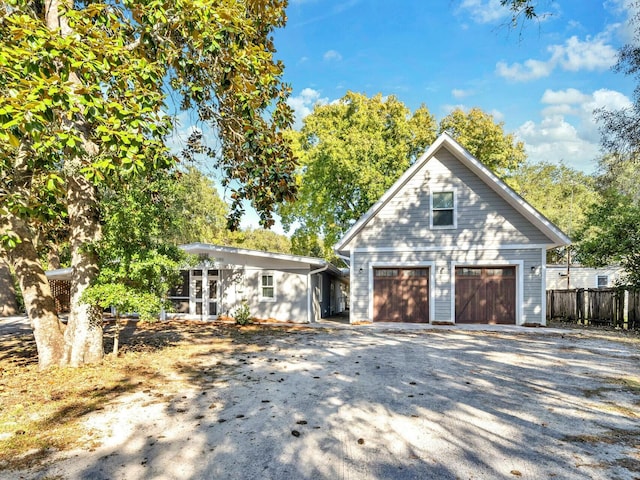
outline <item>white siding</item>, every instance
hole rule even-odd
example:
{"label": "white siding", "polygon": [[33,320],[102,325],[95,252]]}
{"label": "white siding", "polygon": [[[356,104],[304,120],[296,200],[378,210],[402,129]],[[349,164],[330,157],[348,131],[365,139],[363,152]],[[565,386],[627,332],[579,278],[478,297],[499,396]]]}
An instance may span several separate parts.
{"label": "white siding", "polygon": [[517,285],[517,299],[522,300],[522,305],[518,307],[516,323],[545,323],[542,307],[544,283],[541,265],[542,248],[503,249],[484,249],[435,251],[423,251],[409,250],[390,252],[355,252],[352,266],[351,283],[351,322],[364,321],[372,321],[372,289],[369,272],[373,265],[382,264],[414,265],[432,263],[434,271],[430,277],[430,298],[431,322],[455,322],[453,295],[455,276],[455,267],[466,265],[501,266],[516,265]]}
{"label": "white siding", "polygon": [[569,271],[570,273],[570,286],[567,285],[567,265],[548,265],[546,271],[546,290],[574,288],[598,288],[597,277],[603,275],[608,277],[608,287],[614,286],[618,280],[622,279],[623,273],[622,268],[615,266],[604,267],[598,268],[591,268],[579,266],[571,266]]}
{"label": "white siding", "polygon": [[[246,291],[245,296],[252,316],[261,319],[272,319],[302,323],[308,322],[307,310],[308,306],[307,284],[308,276],[306,270],[270,270],[246,268],[245,273]],[[274,276],[275,297],[274,301],[260,299],[260,286],[261,276],[265,271]]]}
{"label": "white siding", "polygon": [[[471,247],[480,245],[493,247],[506,244],[549,244],[550,240],[448,151],[443,147],[425,164],[349,243],[345,248],[381,247],[412,248],[418,246],[435,245],[439,247]],[[430,229],[430,192],[448,191],[456,191],[456,201],[457,229]]]}

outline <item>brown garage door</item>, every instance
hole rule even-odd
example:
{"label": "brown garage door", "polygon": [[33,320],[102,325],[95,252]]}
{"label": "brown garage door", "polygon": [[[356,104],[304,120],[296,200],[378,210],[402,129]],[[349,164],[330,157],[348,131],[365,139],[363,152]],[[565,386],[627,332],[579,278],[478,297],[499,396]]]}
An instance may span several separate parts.
{"label": "brown garage door", "polygon": [[456,267],[455,311],[456,323],[507,324],[515,324],[516,300],[516,282],[515,267]]}
{"label": "brown garage door", "polygon": [[428,303],[429,291],[429,270],[425,268],[402,269],[398,268],[376,268],[374,272],[374,321],[425,323],[429,323],[429,307]]}

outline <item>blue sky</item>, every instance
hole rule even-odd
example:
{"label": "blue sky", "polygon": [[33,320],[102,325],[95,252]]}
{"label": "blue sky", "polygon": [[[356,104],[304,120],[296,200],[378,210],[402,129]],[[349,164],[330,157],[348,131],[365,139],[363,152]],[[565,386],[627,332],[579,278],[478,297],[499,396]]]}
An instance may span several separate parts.
{"label": "blue sky", "polygon": [[296,112],[298,125],[316,102],[326,103],[340,98],[349,90],[368,94],[395,95],[413,111],[424,103],[439,121],[455,107],[466,109],[477,107],[494,115],[494,120],[504,122],[504,129],[524,141],[530,161],[562,162],[591,174],[599,154],[599,134],[592,112],[599,107],[618,108],[629,104],[634,85],[632,79],[611,71],[619,47],[633,38],[628,22],[631,11],[626,0],[540,0],[539,10],[544,16],[540,22],[530,22],[514,30],[508,29],[509,12],[496,0],[345,0],[289,0],[287,27],[276,32],[277,57],[285,63],[285,80],[294,88],[290,102]]}
{"label": "blue sky", "polygon": [[[562,162],[587,173],[593,173],[600,153],[598,129],[592,111],[600,106],[615,109],[630,105],[634,85],[633,79],[612,71],[619,47],[632,40],[630,0],[539,0],[540,21],[527,22],[514,30],[507,28],[510,13],[495,0],[289,0],[287,26],[275,32],[276,57],[285,63],[285,80],[293,89],[290,104],[296,112],[296,126],[311,112],[315,103],[328,103],[339,99],[349,90],[368,94],[395,95],[413,111],[424,103],[438,121],[456,107],[466,110],[475,106],[493,115],[496,121],[503,122],[505,130],[523,141],[530,161]],[[248,207],[242,226],[257,226],[257,215]],[[283,233],[278,223],[273,231]]]}

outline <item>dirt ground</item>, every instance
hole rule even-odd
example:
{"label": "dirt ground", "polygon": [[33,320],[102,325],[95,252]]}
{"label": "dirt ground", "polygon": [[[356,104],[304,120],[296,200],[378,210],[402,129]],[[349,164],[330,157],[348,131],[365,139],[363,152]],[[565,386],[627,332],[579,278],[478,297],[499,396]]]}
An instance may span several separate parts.
{"label": "dirt ground", "polygon": [[231,479],[503,479],[640,479],[640,343],[637,336],[602,330],[504,328],[492,329],[437,328],[411,329],[388,325],[352,326],[326,323],[313,327],[251,327],[231,337],[231,348],[219,348],[222,337],[211,327],[139,329],[132,322],[121,343],[132,350],[149,344],[198,343],[198,352],[185,357],[174,377],[165,379],[162,390],[139,388],[87,417],[87,447],[54,455],[46,465],[23,471],[0,471],[0,479]]}

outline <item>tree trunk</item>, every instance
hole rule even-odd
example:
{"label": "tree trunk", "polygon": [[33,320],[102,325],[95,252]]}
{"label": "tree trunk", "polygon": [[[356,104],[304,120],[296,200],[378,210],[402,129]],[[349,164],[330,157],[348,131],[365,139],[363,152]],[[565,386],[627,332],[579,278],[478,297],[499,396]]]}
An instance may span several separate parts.
{"label": "tree trunk", "polygon": [[102,310],[98,307],[82,302],[82,295],[99,273],[98,258],[95,245],[101,238],[101,226],[99,222],[97,192],[93,184],[79,174],[67,177],[67,198],[70,229],[71,257],[73,272],[70,295],[71,310],[65,335],[66,341],[66,360],[72,367],[101,361],[104,355],[102,318]]}
{"label": "tree trunk", "polygon": [[[70,313],[65,335],[66,344],[65,353],[65,360],[71,367],[101,361],[104,355],[102,320],[102,309],[82,302],[82,295],[99,273],[96,244],[101,238],[101,228],[98,211],[97,188],[80,173],[83,160],[88,161],[92,155],[97,154],[97,147],[89,139],[87,125],[80,120],[70,120],[77,131],[83,132],[83,144],[87,158],[66,158],[63,169],[66,179],[71,251],[72,276],[70,296]],[[58,29],[60,35],[67,36],[72,33],[66,17],[60,13],[65,8],[73,8],[73,0],[51,0],[45,3],[45,22],[52,32]],[[80,78],[72,71],[69,75],[69,81],[81,84]]]}
{"label": "tree trunk", "polygon": [[47,253],[47,257],[48,269],[50,270],[61,269],[61,264],[59,254],[59,247],[55,244],[52,243],[49,245],[49,249]]}
{"label": "tree trunk", "polygon": [[8,252],[9,259],[14,266],[23,296],[26,310],[32,326],[38,353],[38,361],[40,369],[45,369],[55,365],[60,365],[64,363],[64,325],[60,322],[55,309],[55,303],[45,274],[32,241],[32,232],[22,220],[9,213],[3,219],[0,225],[0,231],[9,231],[18,237],[20,241],[15,248]]}
{"label": "tree trunk", "polygon": [[10,270],[10,266],[7,258],[1,255],[0,256],[0,317],[18,315],[18,306],[16,298],[16,294],[12,275]]}

